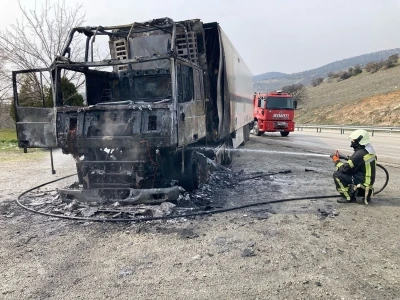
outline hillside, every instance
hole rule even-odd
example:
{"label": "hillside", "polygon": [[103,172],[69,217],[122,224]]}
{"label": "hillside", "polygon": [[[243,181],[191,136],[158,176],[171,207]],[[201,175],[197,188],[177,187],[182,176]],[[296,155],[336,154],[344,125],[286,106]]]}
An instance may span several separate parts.
{"label": "hillside", "polygon": [[277,72],[271,72],[258,75],[253,77],[255,91],[260,92],[265,92],[279,89],[284,86],[296,83],[302,83],[305,85],[309,85],[313,79],[320,77],[324,78],[327,77],[327,73],[341,71],[345,70],[358,64],[362,67],[369,62],[385,59],[391,55],[396,53],[400,53],[400,48],[395,48],[397,49],[386,50],[362,55],[337,61],[318,68],[297,73],[288,74]]}
{"label": "hillside", "polygon": [[278,72],[267,72],[269,73],[264,73],[259,75],[253,76],[253,80],[254,82],[267,80],[271,79],[275,79],[282,78],[289,76],[289,74]]}
{"label": "hillside", "polygon": [[325,124],[340,124],[394,126],[400,126],[400,66],[392,68],[385,70],[381,70],[372,74],[365,72],[345,80],[338,82],[334,80],[331,82],[324,81],[320,86],[307,88],[308,98],[302,106],[300,106],[296,113],[296,123]]}

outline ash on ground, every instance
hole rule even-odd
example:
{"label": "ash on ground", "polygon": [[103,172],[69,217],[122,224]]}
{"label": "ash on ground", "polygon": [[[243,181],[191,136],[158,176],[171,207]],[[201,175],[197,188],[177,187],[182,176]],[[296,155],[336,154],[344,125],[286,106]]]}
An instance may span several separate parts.
{"label": "ash on ground", "polygon": [[[257,197],[249,197],[249,189],[253,196],[259,193],[271,192],[275,192],[279,191],[279,186],[273,183],[274,177],[283,174],[290,173],[290,169],[275,173],[260,172],[246,173],[242,171],[235,173],[228,170],[224,171],[217,171],[209,175],[207,183],[202,185],[196,190],[192,192],[187,192],[181,187],[179,196],[176,201],[166,202],[156,205],[147,205],[143,204],[139,205],[123,206],[117,201],[88,206],[86,203],[81,203],[74,200],[69,203],[62,202],[57,191],[53,190],[38,190],[30,193],[22,199],[23,204],[36,211],[49,214],[63,216],[84,218],[109,219],[136,219],[136,220],[169,216],[177,216],[204,211],[212,211],[217,209],[233,207],[249,203]],[[76,186],[75,183],[68,188]]]}

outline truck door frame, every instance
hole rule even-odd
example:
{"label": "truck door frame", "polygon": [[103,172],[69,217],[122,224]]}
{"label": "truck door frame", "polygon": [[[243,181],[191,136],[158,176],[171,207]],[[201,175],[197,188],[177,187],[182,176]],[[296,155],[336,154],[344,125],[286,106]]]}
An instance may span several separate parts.
{"label": "truck door frame", "polygon": [[[53,107],[45,107],[45,97],[43,89],[42,72],[49,72],[51,84],[52,83],[54,82],[54,75],[51,68],[40,68],[38,69],[34,69],[15,71],[12,72],[12,78],[15,114],[16,118],[16,125],[18,144],[19,148],[57,148],[56,121],[55,92],[53,89]],[[18,97],[17,78],[17,74],[36,73],[40,72],[40,83],[42,102],[42,107],[26,106],[20,106]],[[49,87],[54,89],[54,84]]]}
{"label": "truck door frame", "polygon": [[[178,146],[184,146],[192,143],[206,136],[205,111],[205,100],[204,89],[203,72],[201,68],[177,59],[176,64],[176,77],[177,81],[176,88],[177,113],[178,127]],[[179,69],[183,66],[190,68],[191,72],[189,70],[189,76],[191,76],[191,100],[187,101],[179,102],[180,99],[184,97],[184,94],[180,95],[181,91],[181,87],[184,83],[180,79],[181,70]],[[196,83],[196,77],[198,81]]]}
{"label": "truck door frame", "polygon": [[264,116],[264,112],[266,108],[266,102],[267,104],[266,97],[264,96],[260,97],[258,97],[257,110],[257,114],[262,115]]}

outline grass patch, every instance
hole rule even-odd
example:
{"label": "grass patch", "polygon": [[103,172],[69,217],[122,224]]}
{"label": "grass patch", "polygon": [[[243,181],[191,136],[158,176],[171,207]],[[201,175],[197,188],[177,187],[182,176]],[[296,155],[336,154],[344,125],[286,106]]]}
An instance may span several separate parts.
{"label": "grass patch", "polygon": [[16,130],[14,129],[0,129],[0,143],[17,143],[17,137]]}
{"label": "grass patch", "polygon": [[1,147],[0,150],[0,163],[6,163],[23,162],[30,163],[30,162],[42,159],[46,156],[47,153],[41,149],[28,149],[28,153],[23,153],[23,150],[19,148],[13,148],[6,150],[1,150]]}
{"label": "grass patch", "polygon": [[15,129],[0,129],[0,155],[0,161],[8,161],[28,159],[35,159],[43,156],[46,152],[42,149],[28,149],[28,154],[23,153],[23,149],[18,147],[17,134]]}
{"label": "grass patch", "polygon": [[0,129],[0,152],[8,151],[17,151],[19,150],[18,145],[16,130],[14,129]]}
{"label": "grass patch", "polygon": [[27,162],[43,158],[47,153],[46,149],[32,148],[28,149],[28,153],[23,153],[23,149],[18,147],[17,133],[15,129],[0,129],[0,162],[6,162],[27,161]]}

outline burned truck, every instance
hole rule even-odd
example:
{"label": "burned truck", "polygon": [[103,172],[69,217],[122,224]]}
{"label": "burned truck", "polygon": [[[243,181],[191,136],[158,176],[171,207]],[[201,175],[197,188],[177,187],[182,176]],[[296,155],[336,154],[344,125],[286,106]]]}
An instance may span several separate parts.
{"label": "burned truck", "polygon": [[[18,71],[13,72],[14,100],[18,141],[20,148],[61,148],[63,153],[72,155],[75,159],[79,184],[74,188],[59,190],[63,197],[77,199],[81,201],[98,201],[102,199],[117,199],[126,203],[160,202],[178,197],[178,186],[193,190],[208,177],[207,157],[221,163],[231,163],[231,150],[249,140],[249,124],[253,121],[252,90],[252,75],[245,63],[217,23],[204,23],[197,19],[176,22],[169,18],[162,18],[140,23],[119,26],[78,27],[72,29],[61,56],[56,58],[50,68]],[[21,101],[21,78],[28,75],[39,88],[35,89],[36,101]],[[81,104],[71,103],[71,93],[66,92],[64,86],[66,75],[84,100]],[[81,59],[72,59],[77,38],[86,40],[84,52]],[[96,53],[99,49],[108,51],[106,59],[98,59]]]}

